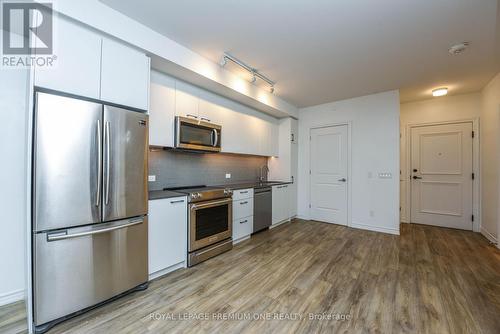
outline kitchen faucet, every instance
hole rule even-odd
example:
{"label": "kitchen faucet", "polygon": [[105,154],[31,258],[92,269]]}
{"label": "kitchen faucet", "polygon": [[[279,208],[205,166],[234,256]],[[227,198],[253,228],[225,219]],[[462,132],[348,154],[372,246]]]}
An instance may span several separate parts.
{"label": "kitchen faucet", "polygon": [[[264,165],[260,167],[260,182],[262,182],[266,180],[267,180],[267,174],[269,171],[269,169],[267,165]],[[266,173],[265,175],[263,174]]]}

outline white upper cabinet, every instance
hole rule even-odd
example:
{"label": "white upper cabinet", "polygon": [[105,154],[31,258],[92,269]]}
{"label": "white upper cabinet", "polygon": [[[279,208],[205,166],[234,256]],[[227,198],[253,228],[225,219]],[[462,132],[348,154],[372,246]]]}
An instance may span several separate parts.
{"label": "white upper cabinet", "polygon": [[279,129],[278,120],[208,91],[158,72],[153,71],[151,76],[150,97],[150,146],[174,147],[174,130],[175,116],[181,116],[217,124],[222,126],[221,143],[221,152],[266,156],[278,156],[278,139]]}
{"label": "white upper cabinet", "polygon": [[199,99],[200,89],[195,86],[179,80],[176,80],[176,98],[175,115],[178,116],[188,117],[192,118],[199,119]]}
{"label": "white upper cabinet", "polygon": [[56,58],[53,67],[35,67],[34,81],[36,86],[104,101],[137,108],[147,110],[149,99],[149,82],[150,60],[146,55],[132,48],[120,43],[103,37],[97,33],[61,16],[55,16],[57,20],[54,39],[54,54]]}
{"label": "white upper cabinet", "polygon": [[105,101],[146,110],[148,109],[149,91],[148,93],[149,83],[150,61],[149,57],[138,51],[108,38],[104,38],[102,44],[101,94],[101,99]]}
{"label": "white upper cabinet", "polygon": [[35,67],[34,81],[36,86],[55,90],[91,98],[99,99],[100,93],[101,44],[102,40],[100,36],[92,31],[86,29],[73,22],[66,19],[60,16],[54,16],[57,21],[57,29],[54,30],[54,54],[57,58],[54,62],[54,67]]}
{"label": "white upper cabinet", "polygon": [[199,110],[198,115],[200,120],[216,124],[221,125],[225,118],[226,114],[226,109],[222,106],[223,98],[217,95],[200,89],[199,97]]}
{"label": "white upper cabinet", "polygon": [[151,77],[150,93],[149,124],[149,145],[154,146],[169,147],[173,147],[174,141],[174,129],[175,107],[175,87],[176,83],[174,79],[156,72],[152,72]]}

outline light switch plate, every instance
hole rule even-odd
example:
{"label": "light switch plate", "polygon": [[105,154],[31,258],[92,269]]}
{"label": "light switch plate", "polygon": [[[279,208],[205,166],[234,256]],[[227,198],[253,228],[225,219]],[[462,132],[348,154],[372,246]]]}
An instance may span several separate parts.
{"label": "light switch plate", "polygon": [[230,173],[226,173],[225,176],[226,179],[230,179],[231,178],[231,174]]}
{"label": "light switch plate", "polygon": [[148,181],[151,182],[155,182],[156,180],[156,175],[148,175]]}

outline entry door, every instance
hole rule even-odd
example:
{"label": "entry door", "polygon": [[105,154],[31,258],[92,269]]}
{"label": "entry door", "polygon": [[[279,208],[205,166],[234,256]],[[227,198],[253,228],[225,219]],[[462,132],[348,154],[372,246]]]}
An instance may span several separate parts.
{"label": "entry door", "polygon": [[311,203],[310,211],[311,219],[324,222],[333,223],[341,225],[347,225],[347,193],[348,141],[348,130],[347,125],[336,126],[314,129],[311,130]]}
{"label": "entry door", "polygon": [[411,222],[416,223],[468,230],[472,230],[473,188],[472,174],[473,170],[473,152],[472,123],[459,123],[453,124],[417,127],[411,130]]}

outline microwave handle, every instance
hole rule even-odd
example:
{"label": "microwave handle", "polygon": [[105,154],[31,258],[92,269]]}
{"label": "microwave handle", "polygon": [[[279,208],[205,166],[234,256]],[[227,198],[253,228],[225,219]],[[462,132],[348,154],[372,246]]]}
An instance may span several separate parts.
{"label": "microwave handle", "polygon": [[218,138],[218,133],[216,129],[211,130],[213,131],[213,145],[215,148],[218,144],[219,136]]}

